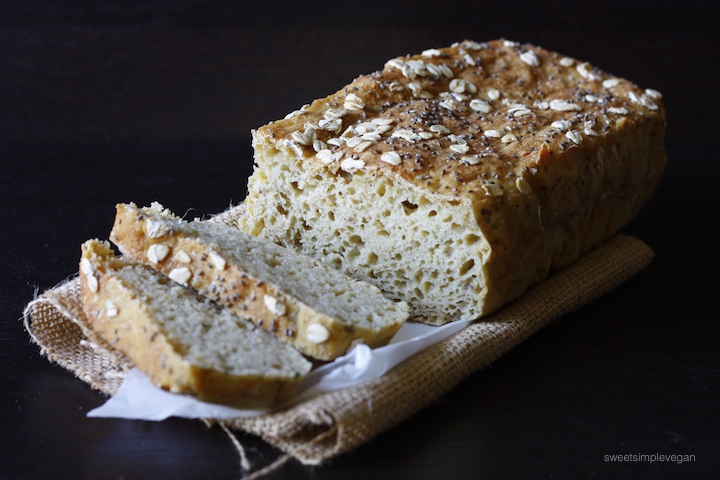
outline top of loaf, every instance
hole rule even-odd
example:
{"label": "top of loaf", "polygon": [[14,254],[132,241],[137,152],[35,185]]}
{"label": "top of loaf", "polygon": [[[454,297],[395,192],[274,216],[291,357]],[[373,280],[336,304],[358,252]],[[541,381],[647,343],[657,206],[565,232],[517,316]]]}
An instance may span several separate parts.
{"label": "top of loaf", "polygon": [[570,151],[595,155],[603,140],[623,129],[638,128],[649,121],[662,130],[665,120],[661,94],[604,72],[588,63],[534,46],[501,39],[483,43],[466,40],[446,48],[427,50],[418,55],[395,58],[388,61],[382,70],[359,77],[338,92],[304,106],[283,119],[261,127],[254,134],[255,146],[270,145],[279,150],[291,150],[307,169],[327,169],[339,175],[367,172],[398,176],[425,189],[451,196],[469,195],[474,198],[496,197],[511,193],[528,194],[529,188],[525,178],[543,167],[544,162]]}

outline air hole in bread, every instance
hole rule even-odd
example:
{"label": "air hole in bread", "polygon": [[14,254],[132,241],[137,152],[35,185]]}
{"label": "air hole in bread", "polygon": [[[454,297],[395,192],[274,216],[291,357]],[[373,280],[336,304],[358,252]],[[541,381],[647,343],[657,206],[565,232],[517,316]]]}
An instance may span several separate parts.
{"label": "air hole in bread", "polygon": [[418,205],[410,202],[408,200],[404,200],[402,203],[403,208],[406,214],[409,215],[416,212],[418,208]]}
{"label": "air hole in bread", "polygon": [[464,241],[467,246],[472,245],[477,242],[480,238],[480,237],[474,234],[469,234],[464,237]]}
{"label": "air hole in bread", "polygon": [[460,275],[464,275],[466,274],[474,267],[475,263],[474,259],[470,259],[468,260],[462,264],[460,271]]}

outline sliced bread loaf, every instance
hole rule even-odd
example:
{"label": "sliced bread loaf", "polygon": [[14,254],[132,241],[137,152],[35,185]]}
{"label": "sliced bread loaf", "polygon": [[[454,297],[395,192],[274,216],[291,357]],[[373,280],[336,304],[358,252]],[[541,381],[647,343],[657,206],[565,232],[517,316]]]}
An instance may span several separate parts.
{"label": "sliced bread loaf", "polygon": [[93,328],[116,348],[130,357],[138,368],[147,374],[156,385],[173,392],[192,394],[205,401],[245,408],[271,407],[291,397],[302,379],[311,370],[311,364],[299,352],[248,321],[236,316],[188,288],[182,286],[156,271],[126,258],[116,256],[108,242],[89,240],[83,244],[80,265],[83,308]]}
{"label": "sliced bread loaf", "polygon": [[240,316],[250,319],[293,345],[304,354],[317,359],[330,360],[343,354],[356,343],[364,343],[372,347],[386,344],[409,316],[407,303],[386,299],[377,287],[351,278],[332,268],[294,251],[218,223],[196,220],[187,223],[158,204],[143,209],[131,204],[119,204],[111,238],[122,252],[161,271],[177,282],[191,287]]}
{"label": "sliced bread loaf", "polygon": [[238,228],[269,241],[285,245],[379,287],[386,295],[408,302],[413,319],[433,324],[484,316],[520,295],[531,285],[543,280],[551,271],[565,267],[626,225],[654,193],[665,165],[665,110],[660,93],[607,73],[585,62],[531,45],[501,39],[483,43],[468,41],[388,61],[380,71],[361,76],[337,91],[253,132],[255,170],[247,185],[246,214],[238,221]]}

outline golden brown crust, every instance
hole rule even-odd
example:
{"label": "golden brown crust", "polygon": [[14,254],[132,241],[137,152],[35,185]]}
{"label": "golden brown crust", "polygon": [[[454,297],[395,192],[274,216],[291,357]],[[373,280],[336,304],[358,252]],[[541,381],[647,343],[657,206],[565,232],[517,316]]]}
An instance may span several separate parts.
{"label": "golden brown crust", "polygon": [[[358,341],[373,347],[386,345],[403,323],[367,328],[347,325],[302,302],[283,291],[267,279],[254,277],[215,246],[209,244],[199,237],[183,233],[170,222],[161,235],[149,235],[153,222],[157,222],[159,217],[133,205],[118,203],[115,221],[110,237],[123,253],[173,278],[176,272],[187,270],[186,278],[174,278],[179,282],[187,285],[236,314],[275,334],[280,339],[292,345],[305,355],[320,360],[331,360],[346,353]],[[148,254],[154,246],[162,246],[167,249],[159,259]],[[317,329],[328,338],[320,341],[312,335]]]}
{"label": "golden brown crust", "polygon": [[[516,179],[531,177],[541,165],[544,153],[555,158],[594,153],[598,145],[618,133],[617,121],[653,130],[657,136],[664,130],[665,120],[662,100],[657,92],[643,89],[626,80],[615,77],[587,64],[532,45],[497,40],[481,44],[468,41],[429,53],[390,60],[382,71],[360,77],[339,92],[319,100],[288,118],[265,125],[257,130],[256,136],[281,148],[290,147],[301,153],[308,168],[321,168],[325,163],[317,158],[313,143],[302,140],[317,138],[333,153],[342,153],[328,166],[337,172],[343,169],[341,160],[350,158],[362,162],[362,171],[381,169],[383,174],[396,175],[425,189],[451,196],[469,196],[476,199],[493,197],[500,192],[514,194],[518,191]],[[380,139],[367,135],[371,145],[342,142],[337,148],[327,142],[339,137],[350,125],[375,121],[391,121],[389,130],[379,134]],[[322,130],[330,109],[345,110],[340,128],[333,131]],[[398,166],[381,161],[382,154],[393,150],[403,158]],[[359,109],[346,108],[348,95],[356,95],[362,101],[353,105]],[[429,65],[446,67],[452,73],[428,73]],[[560,128],[552,126],[557,121],[569,122],[569,127]]]}
{"label": "golden brown crust", "polygon": [[[528,286],[545,278],[553,268],[562,268],[624,226],[653,194],[666,164],[664,145],[665,111],[659,91],[645,89],[577,60],[528,44],[499,40],[482,43],[465,41],[449,47],[389,60],[381,71],[360,77],[344,88],[256,131],[253,138],[258,157],[294,158],[308,172],[322,171],[326,178],[360,176],[390,178],[409,190],[420,192],[433,202],[455,203],[471,210],[493,253],[483,261],[487,286],[479,313],[485,314],[522,293]],[[248,225],[253,234],[263,228],[262,219]],[[257,213],[248,206],[252,218]]]}
{"label": "golden brown crust", "polygon": [[128,356],[159,387],[178,393],[193,394],[201,400],[243,408],[263,408],[275,405],[290,398],[296,391],[302,377],[284,378],[254,374],[237,375],[191,364],[182,355],[187,346],[175,344],[159,324],[153,320],[154,313],[149,311],[136,286],[129,285],[113,274],[114,270],[133,264],[130,260],[117,258],[106,242],[91,240],[82,245],[80,271],[82,307],[93,329],[110,343],[114,348]]}

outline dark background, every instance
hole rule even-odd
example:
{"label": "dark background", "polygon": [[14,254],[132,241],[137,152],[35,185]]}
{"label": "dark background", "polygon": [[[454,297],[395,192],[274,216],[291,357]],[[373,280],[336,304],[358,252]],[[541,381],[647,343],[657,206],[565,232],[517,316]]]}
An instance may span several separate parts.
{"label": "dark background", "polygon": [[[117,202],[158,200],[176,212],[201,216],[220,212],[244,199],[246,178],[252,169],[251,129],[282,116],[313,99],[334,92],[360,74],[380,69],[387,59],[466,39],[482,41],[501,37],[536,44],[590,62],[607,71],[663,92],[668,114],[667,145],[670,161],[657,195],[625,230],[647,242],[657,253],[652,265],[625,285],[591,305],[567,315],[483,371],[474,374],[434,404],[368,444],[321,467],[305,467],[292,461],[268,478],[334,479],[657,478],[714,478],[720,466],[720,368],[717,287],[720,76],[718,10],[711,2],[626,1],[560,2],[540,6],[538,2],[356,2],[110,1],[0,1],[0,365],[0,479],[130,479],[241,478],[240,460],[224,432],[195,421],[175,419],[159,423],[85,418],[86,412],[105,400],[70,373],[46,361],[24,331],[19,317],[36,290],[44,291],[76,272],[80,243],[91,237],[107,238]],[[694,463],[606,462],[605,454],[695,454]],[[238,435],[256,468],[270,463],[281,453],[252,436]]]}

